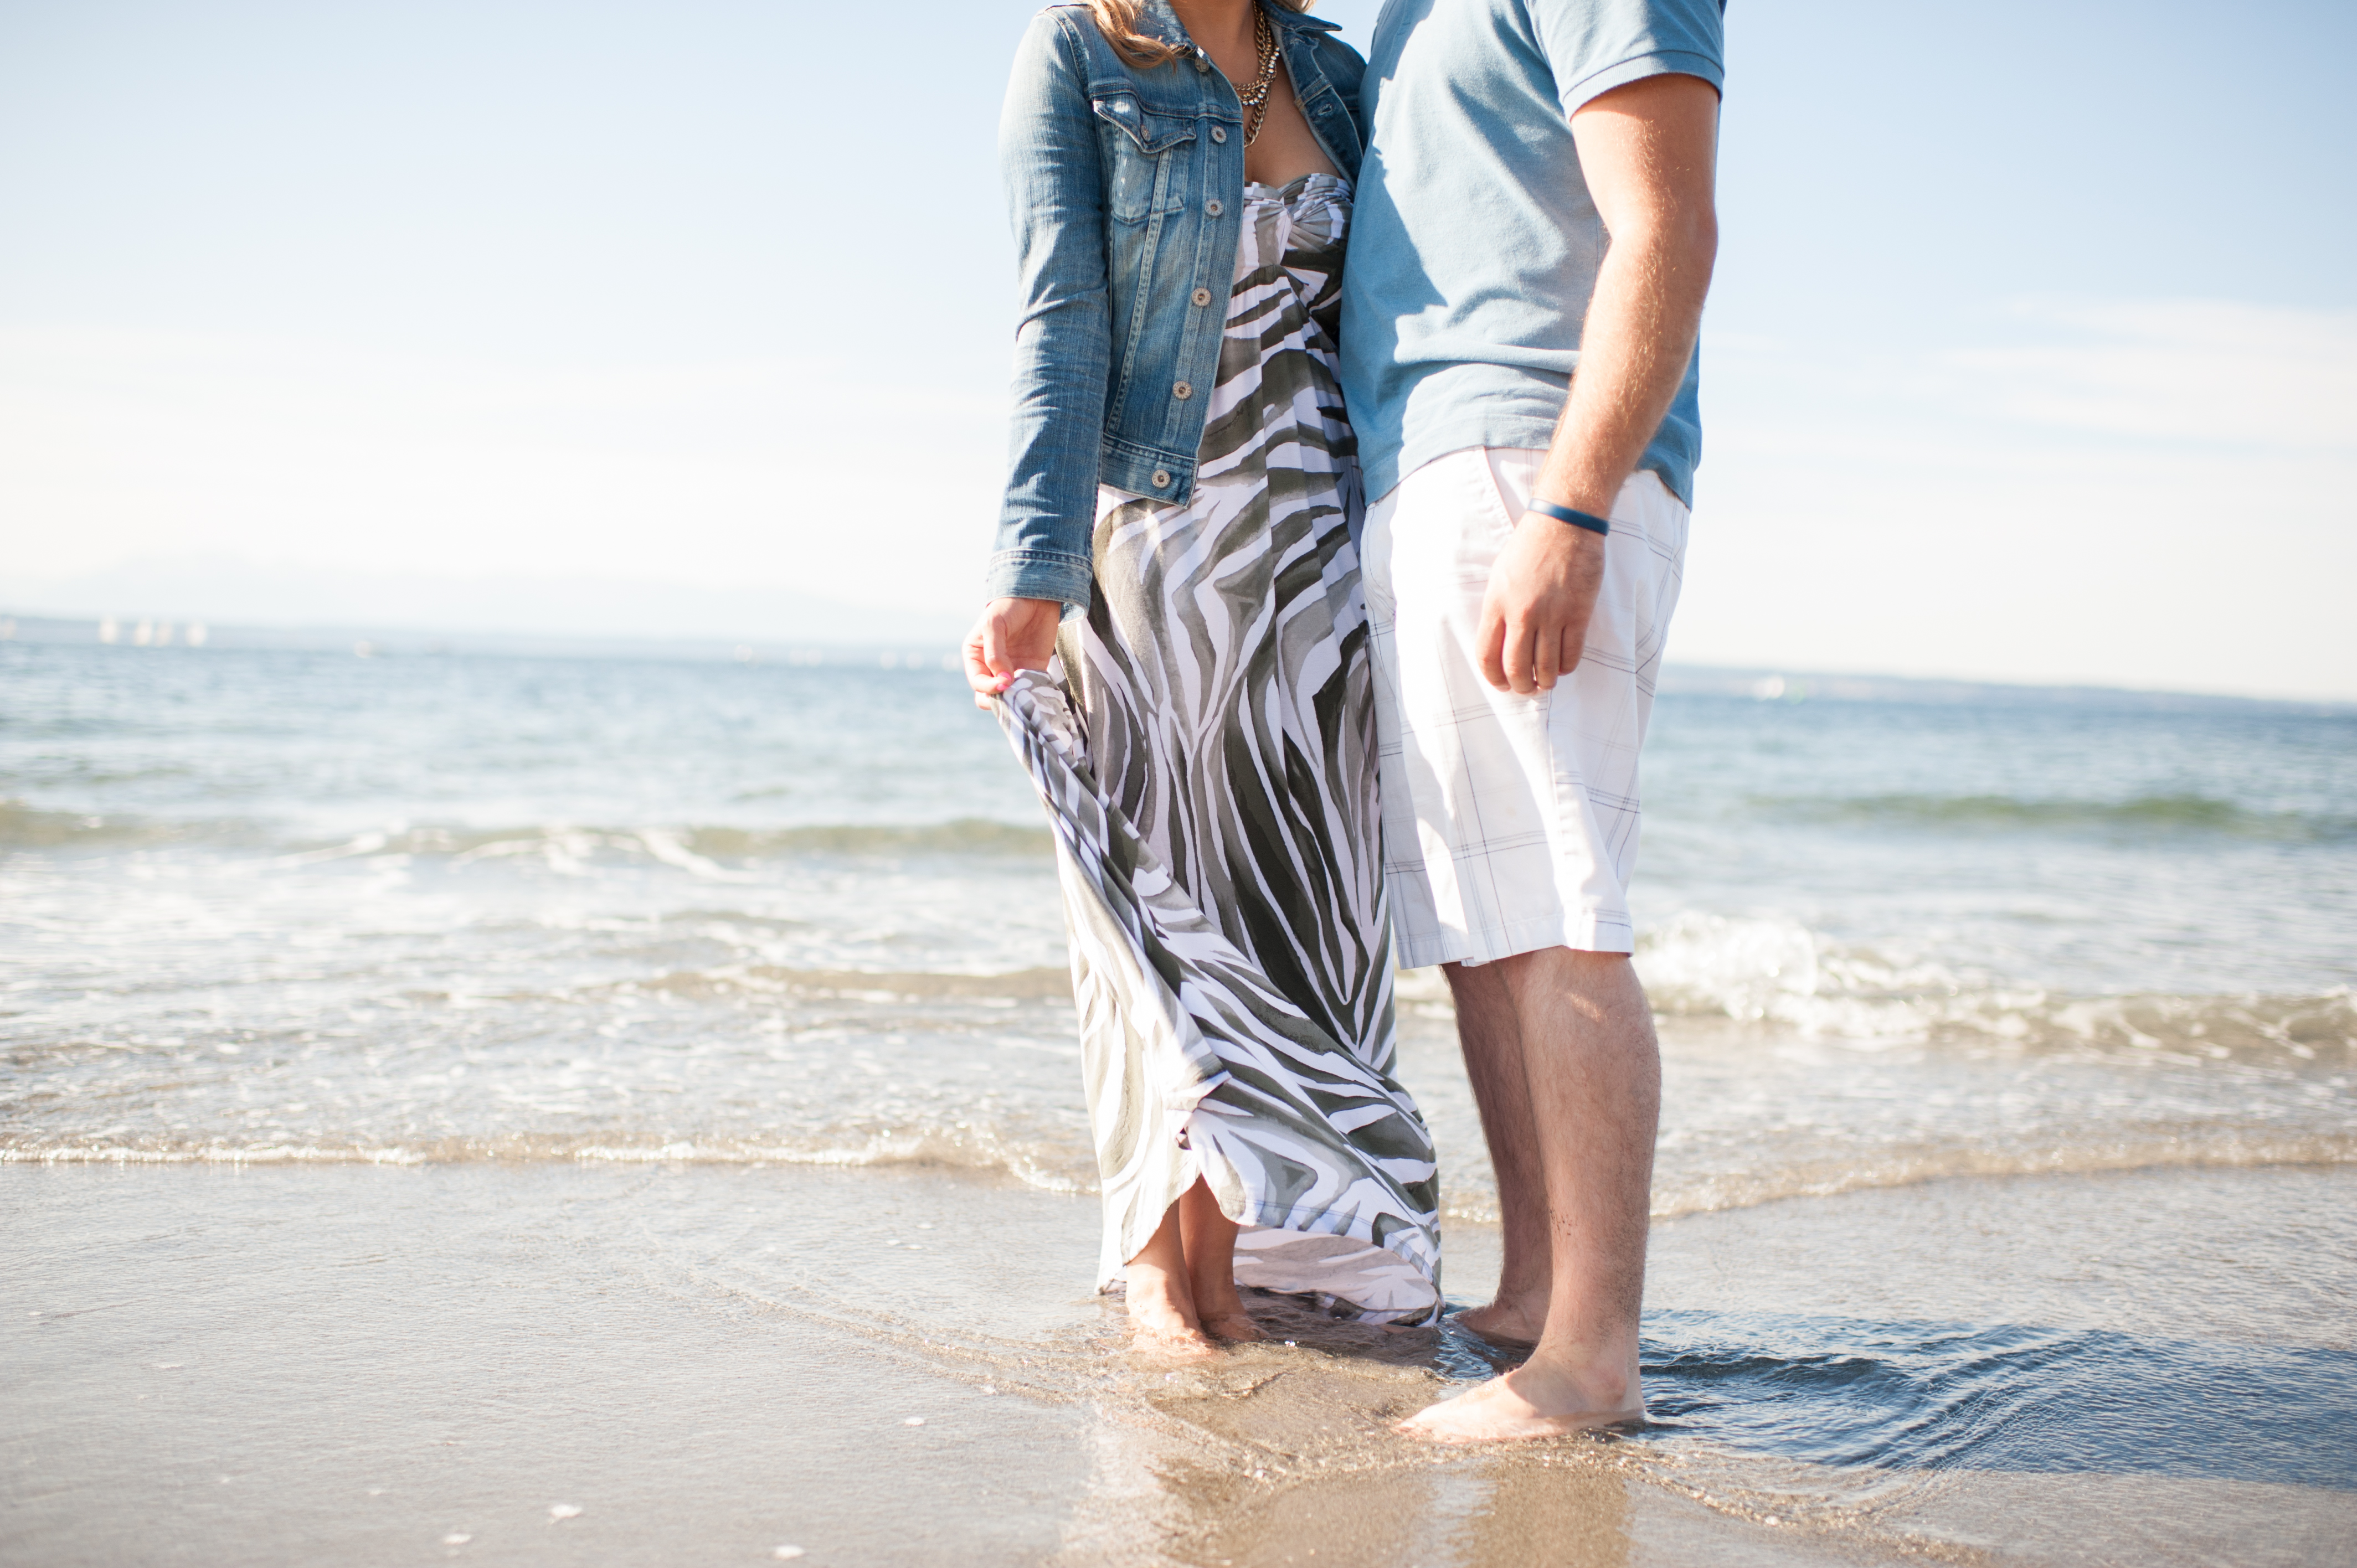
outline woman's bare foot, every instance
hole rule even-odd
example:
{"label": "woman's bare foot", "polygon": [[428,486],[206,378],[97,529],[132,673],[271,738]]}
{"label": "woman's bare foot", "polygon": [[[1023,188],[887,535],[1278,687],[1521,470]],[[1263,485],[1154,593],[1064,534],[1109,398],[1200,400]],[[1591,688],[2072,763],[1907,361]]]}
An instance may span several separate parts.
{"label": "woman's bare foot", "polygon": [[1156,1357],[1197,1359],[1219,1355],[1219,1345],[1199,1326],[1183,1321],[1173,1315],[1150,1310],[1141,1312],[1135,1300],[1131,1301],[1132,1349]]}
{"label": "woman's bare foot", "polygon": [[1519,1301],[1510,1301],[1501,1297],[1485,1305],[1450,1314],[1448,1320],[1491,1342],[1524,1349],[1535,1346],[1544,1328],[1546,1303],[1543,1297],[1534,1306]]}
{"label": "woman's bare foot", "polygon": [[1641,1391],[1633,1367],[1619,1377],[1589,1380],[1533,1361],[1451,1399],[1440,1402],[1397,1423],[1394,1429],[1405,1435],[1439,1443],[1464,1444],[1563,1435],[1605,1426],[1643,1422]]}
{"label": "woman's bare foot", "polygon": [[1235,1311],[1206,1315],[1202,1320],[1203,1329],[1217,1339],[1232,1342],[1258,1341],[1267,1337],[1249,1315],[1239,1306]]}
{"label": "woman's bare foot", "polygon": [[1200,1330],[1172,1329],[1134,1323],[1130,1348],[1132,1351],[1157,1361],[1193,1361],[1215,1359],[1221,1354],[1219,1344]]}
{"label": "woman's bare foot", "polygon": [[1216,1344],[1204,1334],[1180,1238],[1178,1204],[1171,1205],[1151,1240],[1126,1266],[1126,1301],[1135,1349],[1160,1356],[1199,1359],[1218,1354]]}
{"label": "woman's bare foot", "polygon": [[1162,1355],[1205,1356],[1217,1354],[1217,1346],[1205,1333],[1192,1305],[1182,1290],[1173,1290],[1171,1278],[1161,1270],[1134,1262],[1129,1268],[1126,1299],[1135,1348]]}
{"label": "woman's bare foot", "polygon": [[1253,1341],[1265,1337],[1246,1312],[1235,1281],[1233,1259],[1238,1226],[1222,1211],[1207,1182],[1200,1177],[1172,1208],[1178,1219],[1189,1280],[1189,1293],[1201,1327],[1216,1338],[1230,1341]]}

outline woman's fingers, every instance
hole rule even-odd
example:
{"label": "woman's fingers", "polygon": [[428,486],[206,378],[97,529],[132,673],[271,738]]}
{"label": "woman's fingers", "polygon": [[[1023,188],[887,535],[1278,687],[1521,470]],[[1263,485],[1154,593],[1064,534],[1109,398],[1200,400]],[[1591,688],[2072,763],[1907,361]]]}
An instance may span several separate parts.
{"label": "woman's fingers", "polygon": [[1004,693],[1020,669],[1047,669],[1063,609],[1060,601],[1006,597],[990,602],[977,620],[963,647],[963,664],[968,683],[977,695],[977,706],[988,707],[988,699]]}
{"label": "woman's fingers", "polygon": [[1005,689],[1009,678],[992,668],[988,648],[990,618],[986,610],[964,643],[963,652],[965,676],[975,695],[976,707],[988,710],[990,700]]}
{"label": "woman's fingers", "polygon": [[985,611],[983,625],[987,662],[994,672],[1011,679],[1019,669],[1047,670],[1063,611],[1060,601],[1024,598],[994,600]]}

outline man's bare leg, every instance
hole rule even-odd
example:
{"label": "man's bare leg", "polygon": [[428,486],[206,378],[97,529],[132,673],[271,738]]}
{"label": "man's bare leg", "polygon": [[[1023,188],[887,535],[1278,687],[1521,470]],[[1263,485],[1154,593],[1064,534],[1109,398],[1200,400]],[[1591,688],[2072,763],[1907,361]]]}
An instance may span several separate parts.
{"label": "man's bare leg", "polygon": [[1534,1346],[1543,1330],[1548,1305],[1551,1270],[1544,1176],[1523,1061],[1521,1026],[1512,994],[1499,966],[1443,965],[1452,991],[1462,1051],[1498,1186],[1503,1248],[1500,1282],[1492,1303],[1457,1314],[1456,1320],[1482,1337],[1518,1346]]}
{"label": "man's bare leg", "polygon": [[1125,1265],[1127,1307],[1136,1347],[1157,1352],[1210,1355],[1217,1348],[1204,1333],[1197,1310],[1182,1239],[1181,1203],[1172,1203],[1148,1244]]}
{"label": "man's bare leg", "polygon": [[1192,1298],[1202,1331],[1224,1340],[1254,1340],[1265,1337],[1246,1312],[1234,1280],[1233,1254],[1239,1226],[1224,1215],[1206,1182],[1200,1177],[1177,1203]]}
{"label": "man's bare leg", "polygon": [[1456,1399],[1437,1403],[1401,1424],[1403,1432],[1444,1441],[1470,1442],[1556,1434],[1642,1417],[1638,1341],[1653,1148],[1659,1112],[1659,1052],[1644,993],[1626,957],[1557,948],[1497,962],[1521,1029],[1523,1062],[1546,1192],[1552,1277],[1544,1331],[1525,1364]]}

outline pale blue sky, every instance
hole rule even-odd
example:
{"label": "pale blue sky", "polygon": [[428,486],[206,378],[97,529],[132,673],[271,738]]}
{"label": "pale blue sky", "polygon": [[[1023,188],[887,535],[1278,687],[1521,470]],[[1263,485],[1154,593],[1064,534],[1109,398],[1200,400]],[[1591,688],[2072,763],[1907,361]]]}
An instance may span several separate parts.
{"label": "pale blue sky", "polygon": [[[967,610],[998,478],[1012,261],[993,162],[996,106],[1027,4],[322,5],[0,2],[0,605],[96,609],[110,574],[191,558],[189,597],[231,598],[240,562],[287,575],[581,577],[806,591],[958,621]],[[2317,3],[1907,5],[1736,0],[1730,9],[1719,278],[1706,327],[1706,448],[1687,592],[1671,653],[1695,660],[2357,696],[2347,585],[2357,580],[2357,8]],[[1323,9],[1363,42],[1374,0],[1327,0]],[[221,615],[218,603],[155,603],[124,611]]]}

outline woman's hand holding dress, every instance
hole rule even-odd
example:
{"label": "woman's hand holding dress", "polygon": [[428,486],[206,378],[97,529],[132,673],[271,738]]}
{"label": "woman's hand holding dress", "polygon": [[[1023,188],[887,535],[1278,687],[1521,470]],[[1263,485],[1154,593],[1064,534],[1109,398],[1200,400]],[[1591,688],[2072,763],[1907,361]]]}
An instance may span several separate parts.
{"label": "woman's hand holding dress", "polygon": [[1006,690],[1019,669],[1047,670],[1064,607],[1058,600],[1008,597],[993,600],[984,609],[963,646],[965,671],[978,708],[989,709],[992,700]]}

